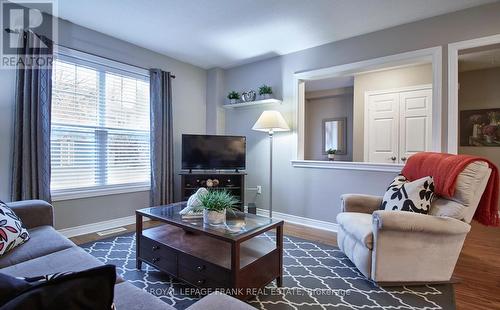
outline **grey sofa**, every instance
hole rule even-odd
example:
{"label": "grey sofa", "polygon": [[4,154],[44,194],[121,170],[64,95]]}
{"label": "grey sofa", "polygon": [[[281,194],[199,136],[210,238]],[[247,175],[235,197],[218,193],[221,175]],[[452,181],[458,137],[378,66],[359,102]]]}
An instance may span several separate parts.
{"label": "grey sofa", "polygon": [[[58,272],[79,271],[102,265],[100,261],[76,245],[53,228],[53,208],[48,202],[37,200],[10,203],[6,204],[22,219],[30,234],[30,240],[0,258],[0,273],[6,274],[17,277],[25,277],[49,274]],[[174,309],[156,297],[118,277],[115,287],[115,304],[118,310],[134,310],[145,309],[149,310],[164,309]],[[254,308],[245,303],[226,295],[214,293],[205,297],[187,309],[189,310],[214,309],[221,309],[222,305],[227,309],[237,309],[246,310]]]}

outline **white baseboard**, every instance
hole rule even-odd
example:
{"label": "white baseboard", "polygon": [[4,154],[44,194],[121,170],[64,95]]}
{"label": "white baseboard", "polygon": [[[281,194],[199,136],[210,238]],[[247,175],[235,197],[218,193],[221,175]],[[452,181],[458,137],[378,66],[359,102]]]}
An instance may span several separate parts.
{"label": "white baseboard", "polygon": [[[57,230],[66,237],[69,238],[78,236],[97,232],[131,224],[135,224],[136,216],[130,216],[109,220],[73,227]],[[290,223],[304,226],[333,232],[337,233],[338,224],[324,221],[307,218],[274,211],[273,216],[274,219],[283,220]],[[263,216],[268,216],[270,211],[262,209],[257,209],[257,214]],[[144,217],[143,220],[148,221],[149,219]]]}
{"label": "white baseboard", "polygon": [[[297,216],[279,212],[273,211],[273,218],[279,220],[283,220],[290,223],[309,227],[333,232],[337,232],[338,228],[338,224],[336,223],[329,222],[318,220]],[[263,216],[269,216],[269,212],[268,210],[257,208],[257,214]]]}
{"label": "white baseboard", "polygon": [[[127,225],[134,224],[136,220],[136,216],[134,214],[133,216],[129,216],[115,219],[83,225],[74,227],[66,228],[57,230],[66,237],[69,238],[96,232]],[[148,221],[149,219],[143,217],[143,221]]]}

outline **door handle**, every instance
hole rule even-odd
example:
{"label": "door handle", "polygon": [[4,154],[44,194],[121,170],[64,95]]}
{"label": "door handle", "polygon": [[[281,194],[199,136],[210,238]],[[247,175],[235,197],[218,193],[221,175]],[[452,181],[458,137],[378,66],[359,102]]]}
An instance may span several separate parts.
{"label": "door handle", "polygon": [[390,158],[392,161],[396,161],[397,157],[395,156],[393,156]]}
{"label": "door handle", "polygon": [[401,160],[403,162],[404,162],[408,159],[406,157],[402,157]]}

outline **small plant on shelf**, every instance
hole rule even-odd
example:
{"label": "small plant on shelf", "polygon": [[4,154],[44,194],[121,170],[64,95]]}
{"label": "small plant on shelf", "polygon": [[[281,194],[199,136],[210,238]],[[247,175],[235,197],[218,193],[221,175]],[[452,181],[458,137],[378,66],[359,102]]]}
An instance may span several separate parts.
{"label": "small plant on shelf", "polygon": [[264,84],[260,87],[259,88],[259,95],[265,99],[270,98],[273,92],[272,87]]}
{"label": "small plant on shelf", "polygon": [[239,93],[235,91],[231,91],[228,95],[227,97],[230,101],[231,104],[233,104],[237,102],[241,97]]}
{"label": "small plant on shelf", "polygon": [[212,225],[217,225],[224,224],[226,217],[226,211],[234,212],[235,206],[238,202],[236,198],[228,192],[224,190],[209,190],[208,193],[199,196],[199,198],[203,212],[204,223]]}
{"label": "small plant on shelf", "polygon": [[328,149],[326,153],[327,153],[328,159],[331,161],[333,161],[336,153],[337,153],[337,150],[332,148],[331,148],[329,149]]}

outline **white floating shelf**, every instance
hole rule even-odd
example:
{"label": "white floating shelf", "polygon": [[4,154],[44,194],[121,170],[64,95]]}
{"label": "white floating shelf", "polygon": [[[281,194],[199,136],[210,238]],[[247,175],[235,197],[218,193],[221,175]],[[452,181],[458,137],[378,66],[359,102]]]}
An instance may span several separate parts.
{"label": "white floating shelf", "polygon": [[262,99],[264,100],[259,100],[248,102],[244,102],[232,104],[224,104],[223,107],[227,109],[232,109],[242,107],[247,107],[260,105],[275,104],[281,104],[282,102],[282,100],[274,99]]}

